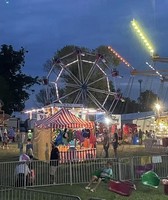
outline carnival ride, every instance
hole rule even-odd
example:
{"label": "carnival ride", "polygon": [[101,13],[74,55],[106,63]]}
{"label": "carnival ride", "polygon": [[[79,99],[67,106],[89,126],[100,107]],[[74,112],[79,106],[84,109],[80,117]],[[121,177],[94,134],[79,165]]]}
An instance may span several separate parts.
{"label": "carnival ride", "polygon": [[[46,77],[43,81],[46,88],[48,103],[62,103],[80,104],[87,107],[94,104],[97,108],[108,113],[112,113],[116,107],[119,101],[124,102],[124,98],[129,98],[131,95],[131,91],[133,87],[134,81],[134,77],[138,75],[144,76],[145,72],[140,72],[137,70],[116,51],[110,46],[107,47],[112,56],[116,58],[127,67],[130,71],[127,75],[127,81],[125,92],[123,88],[121,89],[120,85],[122,78],[124,79],[123,75],[120,75],[119,69],[107,61],[105,54],[95,53],[91,53],[77,47],[72,51],[62,57],[53,59],[51,67]],[[150,41],[147,40],[145,34],[140,28],[140,26],[136,20],[133,20],[131,23],[136,32],[140,37],[149,51],[152,57],[154,53],[154,48]],[[151,72],[147,72],[148,75],[152,74],[154,76],[158,74],[163,81],[167,80],[166,76],[162,76],[158,71],[153,68]],[[114,88],[112,88],[110,83],[112,80]],[[111,104],[108,108],[107,106],[110,100]],[[120,80],[117,78],[121,78]]]}
{"label": "carnival ride", "polygon": [[[146,65],[151,69],[149,70],[133,70],[131,73],[131,75],[136,76],[151,76],[155,77],[155,81],[158,76],[162,84],[162,89],[163,87],[163,83],[168,81],[168,70],[165,69],[160,66],[157,65],[157,62],[163,63],[167,63],[168,62],[168,58],[166,57],[161,57],[155,53],[154,47],[152,43],[147,37],[139,23],[134,19],[131,22],[132,27],[140,41],[144,44],[150,54],[150,63],[146,62]],[[159,90],[160,92],[160,87]],[[149,81],[149,78],[148,79]]]}
{"label": "carnival ride", "polygon": [[[93,54],[82,50],[76,47],[75,50],[64,56],[60,58],[54,58],[52,66],[46,77],[43,82],[46,87],[47,98],[50,99],[50,96],[53,96],[53,85],[55,89],[55,98],[52,103],[61,103],[83,104],[84,107],[88,107],[89,105],[93,105],[99,109],[108,113],[113,112],[116,106],[119,101],[125,101],[122,97],[121,91],[116,87],[112,88],[111,83],[110,82],[117,77],[121,77],[119,73],[115,67],[111,67],[110,64],[104,55],[97,53]],[[128,67],[131,65],[109,46],[108,51],[112,52],[116,57]],[[107,107],[107,102],[111,102],[109,107]]]}
{"label": "carnival ride", "polygon": [[[152,90],[152,83],[154,87],[153,90],[157,93],[159,100],[159,102],[163,104],[165,108],[168,100],[168,89],[167,85],[168,79],[168,72],[166,64],[168,63],[168,57],[161,57],[157,54],[156,53],[152,44],[146,37],[146,36],[142,30],[141,26],[139,24],[136,20],[134,20],[130,22],[139,39],[144,43],[148,50],[150,54],[150,63],[146,62],[146,65],[151,69],[149,70],[134,70],[130,73],[134,76],[140,76],[147,77],[147,81],[144,85],[150,85],[148,90]],[[156,110],[156,115],[155,130],[157,134],[157,136],[161,137],[165,137],[168,133],[167,113],[163,112],[163,109],[161,112],[160,107],[158,108],[160,109]],[[149,83],[150,80],[150,84],[146,84]]]}
{"label": "carnival ride", "polygon": [[[127,75],[127,81],[125,92],[123,88],[121,89],[120,84],[125,77],[121,75],[118,67],[113,66],[109,64],[108,60],[104,54],[96,53],[91,53],[77,47],[72,51],[62,57],[58,58],[54,58],[52,64],[51,68],[43,82],[46,88],[47,97],[50,103],[58,103],[62,104],[64,103],[79,104],[87,107],[94,104],[98,109],[106,112],[107,113],[112,113],[116,107],[119,101],[124,102],[124,98],[130,98],[134,83],[135,83],[135,77],[140,76],[144,78],[147,77],[146,80],[140,78],[138,81],[140,84],[140,95],[142,91],[141,88],[142,81],[144,85],[144,90],[154,91],[155,93],[163,96],[163,101],[166,102],[168,95],[168,89],[165,90],[164,86],[168,80],[168,70],[159,67],[155,64],[158,62],[164,63],[168,61],[168,58],[162,58],[155,54],[154,46],[152,44],[147,38],[146,35],[137,21],[135,19],[131,21],[132,27],[138,36],[142,41],[148,50],[150,54],[150,61],[146,62],[147,67],[151,70],[140,70],[135,68],[110,46],[107,47],[114,57],[120,60],[130,71]],[[111,82],[112,80],[114,88],[111,88],[110,80]],[[110,100],[111,102],[110,107],[106,107]],[[158,81],[155,86],[154,82]],[[52,102],[50,101],[52,95]],[[158,97],[161,99],[161,96]]]}

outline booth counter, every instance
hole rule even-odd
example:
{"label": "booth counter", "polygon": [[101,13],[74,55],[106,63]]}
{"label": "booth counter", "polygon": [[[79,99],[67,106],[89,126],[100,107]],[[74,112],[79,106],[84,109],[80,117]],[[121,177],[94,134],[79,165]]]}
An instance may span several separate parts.
{"label": "booth counter", "polygon": [[96,158],[96,148],[82,148],[80,149],[70,148],[67,150],[60,150],[60,162],[63,163],[71,161],[82,161]]}

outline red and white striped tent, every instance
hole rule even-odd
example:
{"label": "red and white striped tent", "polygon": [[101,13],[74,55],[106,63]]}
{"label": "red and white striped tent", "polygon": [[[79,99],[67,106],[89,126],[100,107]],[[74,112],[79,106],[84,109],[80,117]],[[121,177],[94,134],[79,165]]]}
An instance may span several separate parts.
{"label": "red and white striped tent", "polygon": [[93,122],[87,121],[84,120],[78,117],[71,113],[68,109],[64,108],[63,108],[56,113],[50,117],[47,118],[43,120],[39,120],[36,122],[36,126],[38,127],[49,128],[49,127],[56,128],[93,128],[94,126]]}

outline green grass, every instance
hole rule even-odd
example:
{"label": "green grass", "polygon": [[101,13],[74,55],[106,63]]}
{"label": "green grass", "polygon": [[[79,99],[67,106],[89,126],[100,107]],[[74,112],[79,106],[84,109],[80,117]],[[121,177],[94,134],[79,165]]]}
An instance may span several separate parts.
{"label": "green grass", "polygon": [[2,149],[1,144],[0,147],[0,162],[4,162],[17,161],[19,160],[19,153],[18,144],[16,143],[12,143],[10,144],[9,145],[9,149]]}
{"label": "green grass", "polygon": [[[120,200],[124,199],[137,200],[167,200],[168,196],[164,195],[163,187],[161,184],[157,189],[146,186],[144,186],[140,181],[136,183],[137,187],[137,190],[132,192],[132,194],[130,197],[126,197],[116,194],[107,190],[107,184],[103,183],[102,182],[95,193],[93,193],[87,190],[84,189],[86,185],[82,184],[78,184],[68,185],[41,187],[36,188],[34,189],[39,189],[43,191],[48,191],[61,193],[75,195],[79,196],[82,200],[89,200],[90,197],[96,198],[96,197],[101,199],[110,200],[115,199]],[[145,151],[143,146],[127,145],[123,145],[125,146],[120,146],[118,152],[119,157],[136,156],[147,155],[151,155],[154,153],[148,153]],[[17,143],[13,144],[10,144],[10,149],[8,150],[4,150],[0,148],[0,162],[14,161],[18,161],[19,154],[19,150],[17,147]],[[101,157],[102,155],[102,146],[98,144],[97,153],[97,157]],[[112,148],[111,149],[110,147],[109,152],[110,157],[114,156]]]}
{"label": "green grass", "polygon": [[49,191],[62,193],[80,196],[81,199],[84,200],[89,200],[90,197],[97,198],[108,200],[116,199],[119,200],[129,199],[130,200],[167,200],[168,198],[168,196],[164,194],[163,187],[161,186],[158,188],[152,188],[147,186],[143,186],[141,182],[136,183],[137,186],[137,190],[132,192],[131,196],[127,197],[116,194],[107,190],[107,184],[103,183],[98,187],[97,191],[93,193],[89,191],[84,188],[87,185],[82,184],[78,185],[79,184],[75,185],[69,186],[71,185],[61,186],[57,186],[43,187],[43,190]]}
{"label": "green grass", "polygon": [[[144,146],[140,145],[120,145],[118,149],[118,156],[120,157],[135,156],[139,156],[155,154],[159,154],[159,151],[158,153],[150,152],[152,153],[147,153],[144,148]],[[17,142],[15,143],[13,143],[9,144],[9,149],[2,149],[0,145],[0,162],[3,161],[3,162],[10,161],[18,161],[19,155],[19,151]],[[97,145],[97,157],[103,157],[103,149],[101,144]],[[109,157],[114,157],[114,153],[112,147],[113,146],[110,146],[109,151]]]}

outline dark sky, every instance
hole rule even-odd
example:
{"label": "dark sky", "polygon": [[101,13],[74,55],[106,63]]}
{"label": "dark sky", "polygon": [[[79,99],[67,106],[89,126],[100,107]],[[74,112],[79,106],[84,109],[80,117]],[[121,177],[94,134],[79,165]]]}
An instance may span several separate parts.
{"label": "dark sky", "polygon": [[[149,70],[145,63],[146,61],[150,62],[150,55],[140,43],[131,29],[130,22],[133,18],[140,22],[154,45],[156,52],[161,56],[168,56],[167,49],[168,21],[167,7],[168,9],[168,0],[8,0],[10,1],[0,0],[0,45],[5,44],[11,44],[17,50],[22,46],[30,52],[26,56],[26,64],[24,70],[28,75],[37,76],[42,76],[46,75],[43,70],[43,66],[47,59],[51,59],[56,51],[62,48],[66,45],[71,45],[84,46],[88,48],[93,49],[101,45],[110,45],[121,55],[135,68],[141,70],[145,69]],[[134,83],[136,90],[134,90],[134,95],[137,95],[138,81]],[[32,99],[27,103],[27,107],[33,106]],[[120,84],[127,84],[122,79]]]}

